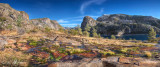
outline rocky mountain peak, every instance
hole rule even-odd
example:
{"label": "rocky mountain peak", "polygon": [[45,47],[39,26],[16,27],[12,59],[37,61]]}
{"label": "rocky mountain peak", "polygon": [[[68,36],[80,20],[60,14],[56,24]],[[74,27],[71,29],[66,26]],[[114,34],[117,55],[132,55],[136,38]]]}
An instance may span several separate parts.
{"label": "rocky mountain peak", "polygon": [[95,26],[97,24],[96,19],[95,21],[92,17],[88,16],[85,16],[83,19],[83,21],[81,25],[82,30],[84,30],[86,26],[86,25],[91,26]]}
{"label": "rocky mountain peak", "polygon": [[31,23],[41,28],[47,28],[45,27],[52,29],[58,30],[61,26],[59,25],[57,21],[53,20],[51,20],[48,18],[37,18],[39,19],[34,19],[30,20]]}
{"label": "rocky mountain peak", "polygon": [[58,30],[61,26],[59,25],[57,21],[53,21],[48,18],[42,18],[29,20],[29,16],[26,12],[22,11],[18,11],[14,9],[8,4],[0,3],[0,32],[3,31],[9,30],[13,30],[17,32],[19,34],[24,34],[26,31],[33,30],[36,28],[40,29],[38,30],[40,31],[45,29],[46,28]]}
{"label": "rocky mountain peak", "polygon": [[96,19],[96,21],[92,18],[87,16],[85,17],[84,18],[81,26],[82,28],[83,29],[84,29],[86,25],[92,26],[96,26],[97,28],[98,33],[100,33],[102,35],[112,35],[112,34],[116,35],[131,34],[147,34],[150,29],[150,28],[154,28],[158,34],[159,32],[160,34],[160,19],[155,18],[151,16],[147,16],[135,15],[119,14],[105,14],[101,16]]}

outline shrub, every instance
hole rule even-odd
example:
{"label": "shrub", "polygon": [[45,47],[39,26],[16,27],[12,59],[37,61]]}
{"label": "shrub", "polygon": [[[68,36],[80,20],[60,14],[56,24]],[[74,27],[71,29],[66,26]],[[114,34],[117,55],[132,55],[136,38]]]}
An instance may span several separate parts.
{"label": "shrub", "polygon": [[90,33],[87,31],[83,31],[83,35],[87,37],[89,37]]}
{"label": "shrub", "polygon": [[122,53],[126,53],[128,50],[128,48],[124,48],[120,50]]}
{"label": "shrub", "polygon": [[113,35],[111,35],[111,39],[115,39],[117,38]]}
{"label": "shrub", "polygon": [[21,22],[22,24],[22,16],[19,15],[17,21],[17,26],[20,27],[22,26]]}
{"label": "shrub", "polygon": [[5,21],[8,20],[4,17],[0,17],[0,23],[1,21]]}
{"label": "shrub", "polygon": [[145,51],[145,56],[148,57],[152,57],[152,53],[148,51]]}
{"label": "shrub", "polygon": [[82,32],[82,28],[81,30],[80,25],[77,25],[77,30],[79,34],[80,35],[84,34]]}
{"label": "shrub", "polygon": [[78,33],[79,35],[78,30],[72,29],[68,31],[70,32],[69,33],[72,35],[78,35]]}
{"label": "shrub", "polygon": [[12,25],[10,23],[7,27],[7,29],[12,29]]}
{"label": "shrub", "polygon": [[43,39],[42,41],[29,40],[29,45],[34,46],[43,45],[44,43]]}
{"label": "shrub", "polygon": [[105,55],[110,55],[108,56],[112,55],[115,55],[115,53],[111,51],[101,51],[99,52]]}
{"label": "shrub", "polygon": [[45,32],[49,33],[50,31],[51,33],[51,29],[47,27],[45,28]]}

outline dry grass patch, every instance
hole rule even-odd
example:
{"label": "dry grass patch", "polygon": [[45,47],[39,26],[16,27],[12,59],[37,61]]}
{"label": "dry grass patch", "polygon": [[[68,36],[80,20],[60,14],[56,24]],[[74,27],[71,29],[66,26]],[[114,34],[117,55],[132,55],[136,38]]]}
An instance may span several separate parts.
{"label": "dry grass patch", "polygon": [[0,66],[27,66],[30,58],[31,56],[32,55],[23,54],[25,53],[15,51],[11,49],[7,49],[3,51],[0,51],[0,58],[1,62],[0,60]]}

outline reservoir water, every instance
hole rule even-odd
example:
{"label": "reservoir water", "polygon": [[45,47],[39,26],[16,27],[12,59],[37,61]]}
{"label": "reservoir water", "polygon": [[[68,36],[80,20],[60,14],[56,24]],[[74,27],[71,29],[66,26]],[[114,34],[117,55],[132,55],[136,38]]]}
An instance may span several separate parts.
{"label": "reservoir water", "polygon": [[[116,36],[116,38],[119,38],[127,40],[131,39],[142,40],[148,40],[148,35],[146,34],[126,34],[128,35],[124,35],[119,37]],[[104,36],[106,39],[106,37],[111,38],[111,36]],[[160,35],[155,36],[158,37],[160,36]]]}

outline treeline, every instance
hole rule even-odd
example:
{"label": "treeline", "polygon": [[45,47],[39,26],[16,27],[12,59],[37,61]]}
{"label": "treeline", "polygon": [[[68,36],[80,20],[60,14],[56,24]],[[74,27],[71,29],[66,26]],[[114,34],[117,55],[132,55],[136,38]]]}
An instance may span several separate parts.
{"label": "treeline", "polygon": [[96,27],[91,27],[87,25],[86,24],[85,30],[82,31],[81,27],[80,26],[80,25],[75,26],[77,27],[66,29],[60,29],[59,31],[63,32],[67,34],[73,35],[77,35],[89,37],[93,37],[100,38],[101,36],[102,35],[98,34],[96,29],[94,28]]}
{"label": "treeline", "polygon": [[[97,33],[96,27],[91,27],[87,25],[86,26],[84,30],[81,29],[80,25],[75,26],[77,27],[65,29],[60,28],[59,30],[60,32],[64,32],[65,34],[76,35],[88,37],[92,37],[101,38],[101,37],[100,33]],[[155,30],[152,28],[150,28],[150,31],[148,33],[148,42],[152,42],[157,43],[160,39],[160,38],[156,38],[156,34],[157,35]],[[115,35],[111,35],[111,39],[117,39]],[[131,38],[130,40],[132,40]],[[107,39],[108,39],[108,38],[107,37]],[[134,40],[135,40],[135,39],[134,38]]]}

